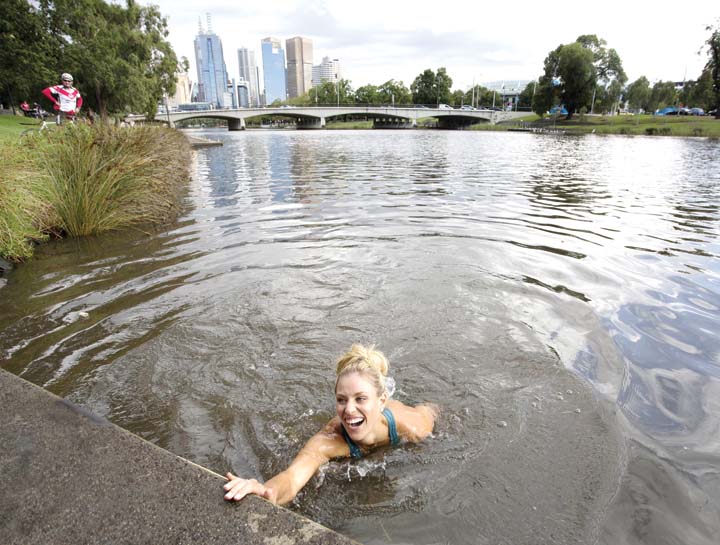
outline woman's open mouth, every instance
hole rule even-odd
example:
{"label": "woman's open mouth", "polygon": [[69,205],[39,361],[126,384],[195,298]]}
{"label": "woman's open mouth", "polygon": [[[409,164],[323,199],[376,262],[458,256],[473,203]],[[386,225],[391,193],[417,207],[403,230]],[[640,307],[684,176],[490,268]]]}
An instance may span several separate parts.
{"label": "woman's open mouth", "polygon": [[345,423],[349,429],[356,429],[358,428],[364,423],[365,419],[361,417],[357,417],[355,418],[347,419],[346,418]]}

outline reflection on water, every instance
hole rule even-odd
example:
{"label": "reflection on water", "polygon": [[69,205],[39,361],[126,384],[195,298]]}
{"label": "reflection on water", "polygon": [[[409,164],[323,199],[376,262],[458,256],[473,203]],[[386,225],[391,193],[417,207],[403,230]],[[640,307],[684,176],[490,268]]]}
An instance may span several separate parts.
{"label": "reflection on water", "polygon": [[3,367],[97,412],[161,446],[215,470],[267,477],[286,465],[305,440],[333,414],[332,361],[352,342],[374,342],[388,354],[403,402],[436,401],[443,410],[434,438],[421,445],[379,452],[360,462],[333,462],[296,499],[294,509],[367,543],[714,543],[720,528],[720,376],[718,230],[720,191],[720,147],[710,140],[596,137],[573,138],[536,135],[416,131],[208,132],[226,145],[198,152],[189,212],[174,225],[157,233],[118,235],[43,245],[34,261],[14,271],[0,294],[0,356]]}

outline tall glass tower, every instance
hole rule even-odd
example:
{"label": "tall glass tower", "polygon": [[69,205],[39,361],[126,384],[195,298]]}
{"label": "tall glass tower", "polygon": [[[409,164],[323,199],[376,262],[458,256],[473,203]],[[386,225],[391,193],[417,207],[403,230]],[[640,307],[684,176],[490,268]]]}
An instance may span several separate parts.
{"label": "tall glass tower", "polygon": [[285,101],[287,96],[285,58],[284,50],[282,49],[280,40],[269,37],[261,41],[266,104],[270,106],[275,100]]}
{"label": "tall glass tower", "polygon": [[221,39],[211,30],[210,15],[207,15],[208,27],[206,32],[202,27],[202,22],[199,23],[199,32],[194,41],[196,62],[198,78],[198,101],[211,103],[215,108],[229,108],[233,105],[226,102],[227,96],[228,76],[224,59]]}
{"label": "tall glass tower", "polygon": [[248,101],[250,106],[259,106],[259,90],[256,63],[255,60],[255,52],[242,47],[238,51],[238,60],[240,81],[241,79],[248,83]]}

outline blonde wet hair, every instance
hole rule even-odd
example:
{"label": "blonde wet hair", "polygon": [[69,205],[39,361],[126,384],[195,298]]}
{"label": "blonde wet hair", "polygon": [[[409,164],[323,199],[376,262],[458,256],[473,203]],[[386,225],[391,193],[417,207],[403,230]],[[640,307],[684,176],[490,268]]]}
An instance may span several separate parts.
{"label": "blonde wet hair", "polygon": [[337,360],[336,367],[336,391],[337,389],[337,381],[344,375],[354,372],[360,373],[367,378],[375,388],[379,398],[386,390],[386,379],[389,367],[388,361],[382,352],[375,349],[374,345],[366,346],[359,344],[353,344],[348,352],[347,352]]}

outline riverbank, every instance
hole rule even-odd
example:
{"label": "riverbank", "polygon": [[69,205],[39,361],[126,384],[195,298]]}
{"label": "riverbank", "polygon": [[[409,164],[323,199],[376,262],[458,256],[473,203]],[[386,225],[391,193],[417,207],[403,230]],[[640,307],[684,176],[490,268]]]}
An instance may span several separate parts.
{"label": "riverbank", "polygon": [[181,132],[163,127],[136,127],[132,130],[104,125],[70,125],[20,136],[33,121],[27,118],[0,116],[0,141],[2,145],[0,156],[0,257],[10,261],[22,261],[31,257],[36,243],[52,237],[93,235],[108,231],[162,223],[178,213],[187,183],[191,149],[188,140]]}
{"label": "riverbank", "polygon": [[[720,138],[720,120],[707,116],[670,116],[636,115],[604,116],[577,115],[569,121],[562,118],[541,118],[533,113],[526,117],[511,122],[495,124],[479,123],[469,126],[464,130],[491,131],[518,131],[571,134],[606,134],[648,136],[667,136]],[[325,128],[329,130],[356,130],[373,129],[373,121],[352,120],[354,121],[328,121]],[[418,129],[435,129],[438,121],[434,118],[427,118],[418,123]]]}
{"label": "riverbank", "polygon": [[614,116],[586,115],[578,114],[568,121],[564,117],[540,119],[538,115],[532,115],[511,123],[504,123],[496,126],[480,125],[473,125],[471,130],[521,130],[547,132],[561,132],[567,134],[606,134],[648,136],[667,136],[720,138],[720,120],[707,116],[666,116],[644,115],[622,115]]}

